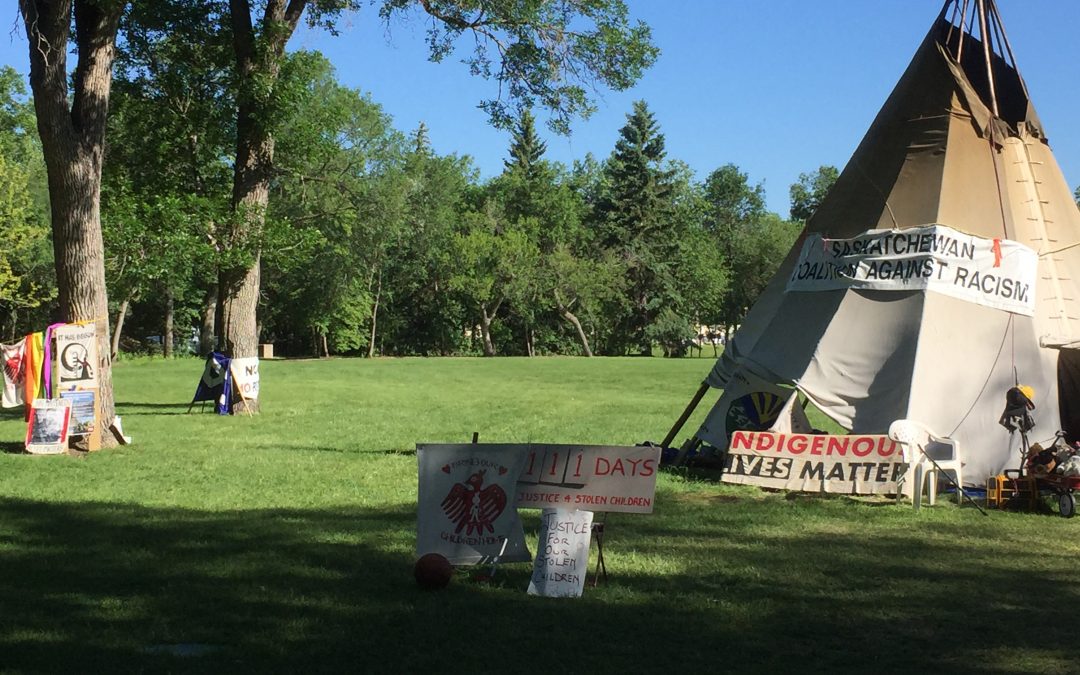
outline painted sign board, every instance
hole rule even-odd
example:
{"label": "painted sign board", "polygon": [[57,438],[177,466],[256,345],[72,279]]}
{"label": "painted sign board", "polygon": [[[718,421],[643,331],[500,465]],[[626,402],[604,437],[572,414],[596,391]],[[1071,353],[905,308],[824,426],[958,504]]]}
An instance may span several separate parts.
{"label": "painted sign board", "polygon": [[240,393],[244,399],[254,400],[258,399],[260,382],[258,357],[245,357],[241,358],[233,358],[230,365],[234,389]]}
{"label": "painted sign board", "polygon": [[885,435],[828,435],[796,434],[740,430],[732,433],[730,445],[724,461],[723,482],[800,491],[851,494],[896,494],[897,480],[907,469],[900,446]]}
{"label": "painted sign board", "polygon": [[57,327],[54,332],[56,343],[56,370],[54,374],[54,385],[59,390],[78,388],[97,388],[98,376],[98,355],[95,324],[86,325],[70,324]]}
{"label": "painted sign board", "polygon": [[523,529],[514,505],[516,478],[521,472],[526,456],[525,452],[508,450],[503,446],[470,444],[448,445],[422,444],[417,446],[418,478],[417,556],[438,552],[455,565],[485,563],[498,557],[505,562],[526,562],[532,559],[525,542]]}
{"label": "painted sign board", "polygon": [[660,459],[660,448],[651,446],[534,445],[520,446],[526,454],[525,466],[517,485],[517,506],[527,508],[549,508],[582,509],[606,512],[651,513],[655,495],[656,478]]}
{"label": "painted sign board", "polygon": [[544,509],[542,513],[538,549],[528,589],[528,594],[549,597],[581,597],[587,574],[593,512],[583,510],[569,510],[561,509]]}

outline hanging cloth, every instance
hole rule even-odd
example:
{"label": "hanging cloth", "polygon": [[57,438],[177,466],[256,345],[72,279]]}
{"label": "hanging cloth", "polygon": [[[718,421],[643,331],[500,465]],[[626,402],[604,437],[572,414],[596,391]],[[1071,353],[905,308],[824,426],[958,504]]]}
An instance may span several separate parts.
{"label": "hanging cloth", "polygon": [[42,369],[42,384],[46,399],[52,398],[52,349],[53,333],[56,328],[61,327],[67,324],[61,322],[48,326],[44,333],[43,345],[44,347],[44,353]]}
{"label": "hanging cloth", "polygon": [[23,404],[25,399],[25,346],[26,342],[25,338],[17,343],[10,345],[0,345],[0,365],[3,371],[3,389],[0,398],[0,407],[7,408],[16,407]]}
{"label": "hanging cloth", "polygon": [[24,400],[28,410],[33,401],[38,398],[41,391],[41,379],[44,356],[43,346],[44,340],[44,332],[37,332],[26,336],[25,341],[25,357],[24,361],[25,375],[24,383],[25,391]]}

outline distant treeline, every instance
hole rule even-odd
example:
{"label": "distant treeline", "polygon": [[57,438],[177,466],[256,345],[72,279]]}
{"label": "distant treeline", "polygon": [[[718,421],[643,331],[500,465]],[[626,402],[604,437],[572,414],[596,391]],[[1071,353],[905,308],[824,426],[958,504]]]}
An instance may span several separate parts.
{"label": "distant treeline", "polygon": [[[468,156],[435,154],[424,126],[402,133],[371,98],[339,84],[328,61],[319,52],[296,52],[287,57],[270,119],[275,133],[275,167],[265,225],[243,242],[230,239],[231,219],[245,217],[231,207],[235,136],[235,97],[215,51],[227,45],[202,44],[199,58],[128,42],[120,52],[113,86],[102,191],[102,212],[111,321],[120,351],[169,350],[173,344],[199,352],[213,347],[220,269],[261,259],[260,338],[285,355],[385,355],[682,354],[701,326],[737,325],[836,176],[834,167],[820,167],[791,186],[791,221],[765,210],[765,192],[733,163],[723,163],[701,181],[685,164],[666,155],[661,125],[643,101],[635,103],[608,158],[587,156],[567,167],[544,159],[545,144],[528,109],[519,112],[508,135],[504,172],[483,182]],[[5,341],[48,324],[56,313],[47,185],[32,109],[19,75],[8,67],[0,73],[0,207],[0,337]]]}

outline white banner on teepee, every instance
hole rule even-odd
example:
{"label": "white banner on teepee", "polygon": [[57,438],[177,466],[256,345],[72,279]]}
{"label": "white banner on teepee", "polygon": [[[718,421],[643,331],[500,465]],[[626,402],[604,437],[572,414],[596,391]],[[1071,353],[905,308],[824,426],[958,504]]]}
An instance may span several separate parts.
{"label": "white banner on teepee", "polygon": [[786,287],[786,291],[807,292],[848,288],[905,291],[925,289],[974,303],[1028,316],[1034,316],[1038,256],[1035,251],[1017,242],[1004,239],[988,239],[965,234],[943,225],[936,224],[899,230],[871,230],[852,239],[828,239],[817,233],[808,235]]}

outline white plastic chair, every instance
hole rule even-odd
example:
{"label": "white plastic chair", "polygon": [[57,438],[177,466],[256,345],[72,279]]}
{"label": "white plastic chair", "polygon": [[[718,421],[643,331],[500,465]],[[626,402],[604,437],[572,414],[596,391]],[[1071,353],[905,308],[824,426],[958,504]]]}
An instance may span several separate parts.
{"label": "white plastic chair", "polygon": [[[937,472],[953,472],[955,484],[962,487],[963,481],[959,442],[954,439],[938,436],[932,432],[924,425],[913,420],[895,420],[890,426],[888,434],[890,439],[900,444],[904,459],[908,464],[908,470],[899,481],[911,486],[911,496],[914,510],[920,509],[922,493],[928,488],[928,499],[930,506],[934,506],[937,489]],[[962,503],[964,493],[958,488],[956,497],[958,504]],[[898,501],[902,492],[898,483]]]}

